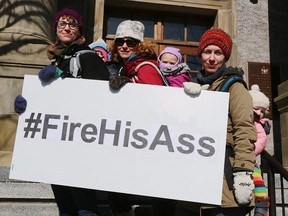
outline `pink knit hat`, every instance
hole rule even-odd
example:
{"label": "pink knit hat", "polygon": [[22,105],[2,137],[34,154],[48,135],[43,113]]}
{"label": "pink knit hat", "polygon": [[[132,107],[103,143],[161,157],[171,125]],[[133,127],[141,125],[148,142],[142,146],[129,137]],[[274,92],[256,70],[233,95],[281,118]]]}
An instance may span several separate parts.
{"label": "pink knit hat", "polygon": [[[178,60],[177,61],[175,65],[177,65],[181,63],[182,63],[182,56],[180,52],[180,49],[172,47],[167,47],[159,54],[158,59],[160,69],[166,68],[167,66],[167,64],[162,63],[161,60],[160,61],[162,55],[166,53],[170,53],[176,56]],[[172,67],[172,65],[169,66]]]}

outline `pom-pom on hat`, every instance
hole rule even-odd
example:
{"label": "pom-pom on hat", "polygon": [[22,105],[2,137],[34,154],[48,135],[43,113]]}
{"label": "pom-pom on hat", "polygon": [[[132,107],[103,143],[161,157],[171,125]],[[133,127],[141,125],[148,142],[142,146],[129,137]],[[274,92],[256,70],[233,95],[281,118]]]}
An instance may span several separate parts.
{"label": "pom-pom on hat", "polygon": [[133,38],[142,42],[144,41],[144,33],[145,29],[144,25],[140,22],[139,21],[125,20],[119,24],[117,28],[116,33],[115,39],[120,38],[130,37]]}
{"label": "pom-pom on hat", "polygon": [[98,51],[102,53],[105,58],[106,55],[106,61],[110,61],[111,55],[110,51],[109,50],[108,46],[102,38],[99,38],[98,40],[90,44],[89,45],[90,48],[96,50],[94,51]]}
{"label": "pom-pom on hat", "polygon": [[260,107],[266,109],[264,110],[268,110],[270,105],[270,103],[269,99],[265,94],[261,92],[259,86],[256,84],[255,84],[251,86],[251,90],[249,92],[252,98],[253,102],[253,108],[258,108]]}
{"label": "pom-pom on hat", "polygon": [[232,48],[232,40],[230,36],[224,31],[221,29],[209,29],[203,34],[199,42],[198,51],[198,53],[199,57],[200,57],[204,49],[209,45],[216,45],[221,48],[224,54],[226,61],[228,61],[230,57]]}
{"label": "pom-pom on hat", "polygon": [[54,29],[56,33],[57,23],[57,21],[64,15],[69,15],[73,17],[77,20],[77,22],[79,25],[79,30],[82,35],[83,24],[84,26],[84,20],[83,16],[82,16],[76,11],[72,9],[66,8],[63,9],[56,13],[56,15],[54,17]]}

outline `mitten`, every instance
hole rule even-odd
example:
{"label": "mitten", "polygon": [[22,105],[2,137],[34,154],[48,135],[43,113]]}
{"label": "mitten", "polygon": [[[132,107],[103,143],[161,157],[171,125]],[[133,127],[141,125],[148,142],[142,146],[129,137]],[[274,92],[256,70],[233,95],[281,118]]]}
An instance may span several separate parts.
{"label": "mitten", "polygon": [[130,80],[129,77],[123,76],[114,76],[116,77],[112,77],[109,82],[109,87],[112,89],[117,90],[119,89],[127,83],[131,81]]}
{"label": "mitten", "polygon": [[250,203],[253,197],[253,192],[255,187],[253,181],[252,176],[252,172],[244,171],[239,171],[241,172],[237,172],[233,173],[234,179],[234,191],[235,197],[239,205],[245,205]]}
{"label": "mitten", "polygon": [[262,125],[267,136],[268,135],[270,134],[271,126],[269,122],[267,121],[263,124]]}
{"label": "mitten", "polygon": [[20,95],[19,95],[15,98],[14,105],[14,111],[19,114],[21,114],[25,112],[27,105],[27,100],[23,97]]}
{"label": "mitten", "polygon": [[208,89],[210,85],[209,84],[205,84],[201,86],[201,90],[207,90]]}
{"label": "mitten", "polygon": [[60,76],[63,72],[62,70],[58,68],[54,65],[49,65],[40,70],[40,72],[38,74],[40,80],[44,82],[48,82],[54,79],[55,78],[61,77]]}
{"label": "mitten", "polygon": [[194,95],[200,94],[201,90],[201,85],[197,83],[189,82],[184,82],[183,85],[184,90],[187,94]]}

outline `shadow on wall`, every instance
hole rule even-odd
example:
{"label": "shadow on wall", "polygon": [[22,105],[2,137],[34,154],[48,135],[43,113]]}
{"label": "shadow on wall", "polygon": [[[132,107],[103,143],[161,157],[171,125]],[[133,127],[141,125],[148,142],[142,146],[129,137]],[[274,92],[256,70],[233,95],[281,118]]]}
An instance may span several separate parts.
{"label": "shadow on wall", "polygon": [[[271,72],[272,92],[272,98],[275,98],[279,96],[278,89],[278,85],[282,83],[288,79],[288,64],[287,60],[288,56],[287,54],[288,46],[288,32],[287,23],[288,15],[287,11],[288,5],[288,0],[268,0],[269,26],[269,33],[270,55]],[[282,150],[281,136],[280,115],[277,111],[277,115],[273,116],[273,127],[274,135],[275,157],[278,161],[282,161]],[[279,108],[274,101],[272,104],[275,111]]]}
{"label": "shadow on wall", "polygon": [[0,33],[1,37],[0,44],[0,57],[12,51],[20,52],[20,48],[28,43],[37,44],[50,44],[53,36],[51,30],[52,22],[53,22],[52,18],[54,13],[53,8],[55,8],[55,1],[51,0],[47,1],[28,1],[6,0],[2,0],[0,3]]}
{"label": "shadow on wall", "polygon": [[258,0],[250,0],[251,3],[256,4],[258,3]]}
{"label": "shadow on wall", "polygon": [[280,70],[280,81],[281,83],[288,80],[288,63],[287,59],[288,57],[287,53],[288,47],[288,30],[287,26],[288,12],[287,14],[288,8],[288,0],[268,0],[269,16],[269,26],[270,60],[271,64],[277,66]]}
{"label": "shadow on wall", "polygon": [[0,134],[0,138],[1,136],[0,143],[0,166],[10,166],[11,163],[13,150],[14,146],[16,131],[18,120],[18,115],[8,114],[1,114],[0,117],[0,129],[1,127]]}

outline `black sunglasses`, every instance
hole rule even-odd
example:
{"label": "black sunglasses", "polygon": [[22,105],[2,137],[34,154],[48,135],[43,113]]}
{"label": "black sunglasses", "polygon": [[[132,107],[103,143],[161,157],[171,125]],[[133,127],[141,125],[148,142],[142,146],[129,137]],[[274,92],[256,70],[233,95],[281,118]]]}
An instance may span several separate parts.
{"label": "black sunglasses", "polygon": [[125,43],[126,43],[128,47],[134,47],[140,42],[134,39],[127,39],[125,40],[121,38],[117,38],[119,39],[116,39],[116,45],[119,46],[123,46],[124,44]]}

